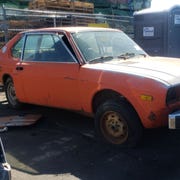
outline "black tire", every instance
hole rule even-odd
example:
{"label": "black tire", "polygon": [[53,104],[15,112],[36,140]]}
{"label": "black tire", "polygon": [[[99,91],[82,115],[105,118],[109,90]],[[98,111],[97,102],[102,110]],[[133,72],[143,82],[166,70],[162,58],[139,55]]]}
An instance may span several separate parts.
{"label": "black tire", "polygon": [[134,110],[128,103],[124,102],[107,101],[101,105],[100,106],[97,110],[95,117],[95,125],[96,131],[100,138],[105,142],[120,147],[118,146],[129,147],[135,147],[140,141],[142,137],[143,128],[141,123],[138,117],[136,112]]}
{"label": "black tire", "polygon": [[20,109],[22,105],[22,103],[17,100],[19,99],[17,99],[14,85],[13,80],[10,78],[8,78],[5,83],[5,90],[6,98],[10,107],[16,109]]}

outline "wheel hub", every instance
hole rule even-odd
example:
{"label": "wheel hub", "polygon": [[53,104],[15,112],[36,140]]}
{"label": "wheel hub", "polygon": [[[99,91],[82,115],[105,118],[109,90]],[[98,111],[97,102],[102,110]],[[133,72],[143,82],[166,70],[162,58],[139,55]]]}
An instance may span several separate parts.
{"label": "wheel hub", "polygon": [[104,116],[105,128],[105,135],[106,137],[112,139],[110,140],[117,143],[121,143],[123,142],[127,139],[128,135],[128,127],[126,121],[123,119],[122,118],[119,114],[119,113],[112,111],[111,112],[107,112]]}
{"label": "wheel hub", "polygon": [[13,105],[17,99],[16,96],[14,85],[11,83],[10,82],[8,89],[9,87],[9,92],[8,90],[9,94],[8,92],[9,99]]}

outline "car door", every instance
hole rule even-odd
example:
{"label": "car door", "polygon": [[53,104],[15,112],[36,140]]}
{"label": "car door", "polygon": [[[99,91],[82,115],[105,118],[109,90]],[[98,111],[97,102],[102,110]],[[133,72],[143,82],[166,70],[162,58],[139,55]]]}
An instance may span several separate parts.
{"label": "car door", "polygon": [[59,107],[76,110],[80,110],[81,105],[80,101],[79,92],[79,72],[80,66],[75,57],[73,54],[73,52],[72,48],[69,48],[71,44],[67,44],[68,42],[66,36],[62,34],[59,34],[57,39],[54,44],[53,49],[54,52],[50,54],[47,61],[48,61],[48,76],[49,94],[50,106]]}
{"label": "car door", "polygon": [[26,35],[25,40],[24,50],[22,56],[22,62],[18,63],[16,69],[18,72],[18,81],[21,81],[21,89],[23,89],[24,99],[20,99],[21,101],[30,103],[55,107],[59,107],[71,109],[80,109],[79,96],[79,83],[78,79],[79,69],[79,65],[74,56],[72,50],[68,48],[63,39],[66,36],[53,33],[30,33]]}
{"label": "car door", "polygon": [[42,63],[39,58],[38,55],[39,47],[42,40],[42,34],[36,34],[30,33],[26,35],[24,47],[22,55],[22,60],[18,63],[16,67],[17,73],[17,78],[20,82],[18,84],[20,89],[23,89],[24,96],[24,99],[19,99],[22,101],[28,103],[30,103],[42,105],[48,105],[48,96],[49,86],[47,82],[48,78],[47,76],[48,74],[48,66],[46,63]]}
{"label": "car door", "polygon": [[19,72],[18,76],[22,83],[25,100],[25,102],[42,105],[45,105],[55,107],[59,107],[71,109],[80,109],[79,96],[79,82],[78,84],[79,65],[72,53],[72,48],[70,51],[62,38],[66,36],[53,33],[38,33],[34,34],[30,33],[26,35],[23,55],[22,56],[22,60],[16,68]]}

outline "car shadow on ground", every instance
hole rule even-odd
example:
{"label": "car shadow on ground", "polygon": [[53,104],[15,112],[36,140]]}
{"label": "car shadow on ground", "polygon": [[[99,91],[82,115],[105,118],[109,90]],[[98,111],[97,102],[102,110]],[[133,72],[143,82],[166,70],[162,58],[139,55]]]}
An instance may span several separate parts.
{"label": "car shadow on ground", "polygon": [[135,179],[177,179],[180,175],[180,158],[179,154],[180,150],[180,131],[171,131],[164,128],[152,130],[145,130],[143,139],[141,144],[139,147],[126,149],[124,148],[116,148],[108,146],[98,141],[94,132],[94,124],[93,119],[86,117],[76,113],[59,109],[28,105],[24,109],[19,111],[10,109],[9,108],[5,99],[0,102],[0,116],[14,115],[28,113],[38,113],[42,114],[42,118],[35,124],[27,127],[10,127],[7,132],[1,133],[1,135],[6,151],[8,162],[11,164],[12,168],[25,173],[34,175],[45,174],[53,174],[55,175],[70,174],[74,177],[85,180],[107,180],[111,179],[115,180],[124,179],[128,180]]}

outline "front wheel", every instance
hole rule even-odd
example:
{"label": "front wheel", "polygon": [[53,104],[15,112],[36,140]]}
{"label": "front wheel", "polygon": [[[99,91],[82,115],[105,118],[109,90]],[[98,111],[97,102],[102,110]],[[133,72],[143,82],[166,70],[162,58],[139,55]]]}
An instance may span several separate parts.
{"label": "front wheel", "polygon": [[16,96],[16,94],[14,84],[12,79],[10,78],[8,78],[5,83],[5,92],[6,96],[9,106],[13,108],[18,109],[20,108],[22,104],[19,102]]}
{"label": "front wheel", "polygon": [[142,135],[142,131],[143,129],[139,119],[136,113],[132,107],[128,104],[125,102],[120,102],[108,101],[101,105],[100,106],[97,111],[95,117],[95,125],[96,131],[101,139],[108,143],[119,146],[122,145],[126,147],[132,147],[137,145],[140,141]]}

